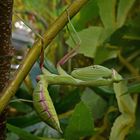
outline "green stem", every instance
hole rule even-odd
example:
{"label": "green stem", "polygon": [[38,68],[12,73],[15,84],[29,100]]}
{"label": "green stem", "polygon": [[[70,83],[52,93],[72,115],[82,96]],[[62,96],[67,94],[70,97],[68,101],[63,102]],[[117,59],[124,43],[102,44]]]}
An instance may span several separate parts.
{"label": "green stem", "polygon": [[[17,90],[24,79],[29,72],[33,65],[36,61],[40,54],[42,49],[41,43],[41,39],[39,39],[33,46],[29,52],[27,56],[23,61],[23,62],[20,67],[15,76],[14,80],[11,81],[8,85],[3,92],[3,95],[0,100],[0,112],[2,112],[10,100],[12,96],[14,96]],[[44,39],[44,46],[47,46],[54,38],[64,26],[68,23],[68,19],[66,11],[64,11],[55,21],[46,32],[43,37]],[[75,0],[68,8],[69,16],[72,17],[79,11],[81,7],[85,5],[89,0]]]}

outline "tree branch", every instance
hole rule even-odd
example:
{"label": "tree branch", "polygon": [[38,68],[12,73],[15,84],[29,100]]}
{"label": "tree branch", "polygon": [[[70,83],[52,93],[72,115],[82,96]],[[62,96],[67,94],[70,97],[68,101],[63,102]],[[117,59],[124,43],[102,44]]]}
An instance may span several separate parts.
{"label": "tree branch", "polygon": [[[22,82],[26,76],[29,72],[35,62],[39,56],[41,52],[42,48],[42,41],[40,38],[33,46],[29,52],[27,56],[23,61],[23,62],[20,67],[15,76],[14,80],[9,83],[7,88],[3,91],[3,95],[0,100],[0,112],[2,112],[10,100],[13,95],[14,97],[14,95]],[[47,46],[54,38],[59,32],[68,22],[67,12],[65,10],[48,29],[44,35],[43,38],[45,39],[43,40],[45,45],[43,46]],[[81,7],[85,5],[89,0],[75,0],[68,8],[69,16],[72,17],[79,11]]]}
{"label": "tree branch", "polygon": [[[11,44],[11,32],[12,14],[13,4],[13,0],[0,0],[0,97],[4,88],[8,83],[10,76],[10,71],[11,61],[13,54],[13,48]],[[7,108],[5,107],[0,115],[0,140],[5,140],[6,138],[6,126],[7,112]]]}

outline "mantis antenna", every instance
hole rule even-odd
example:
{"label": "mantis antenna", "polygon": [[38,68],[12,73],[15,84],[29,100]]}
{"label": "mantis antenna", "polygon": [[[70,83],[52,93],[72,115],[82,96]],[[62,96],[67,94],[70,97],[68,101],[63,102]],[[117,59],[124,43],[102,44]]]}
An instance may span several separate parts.
{"label": "mantis antenna", "polygon": [[37,37],[41,39],[41,46],[42,46],[41,50],[40,59],[40,68],[42,68],[44,63],[44,40],[43,36],[39,34],[39,33],[34,30],[36,29],[34,29],[26,22],[19,16],[18,15],[16,12],[13,12],[14,15],[18,17],[16,18],[19,18],[30,30],[31,28],[31,30]]}
{"label": "mantis antenna", "polygon": [[[76,35],[76,36],[78,40],[77,43],[75,40],[74,43],[75,41],[76,46],[77,44],[81,44],[81,40],[77,32],[70,19],[69,12],[67,8],[66,10],[69,23],[73,30]],[[68,26],[67,24],[68,31],[69,31],[71,36],[73,39],[74,40],[74,38],[71,33],[68,27]]]}
{"label": "mantis antenna", "polygon": [[15,12],[12,13],[19,19],[30,29],[31,29],[32,32],[35,33],[36,36],[43,40],[45,39],[41,36],[43,35],[41,35],[36,31],[34,30],[36,29],[34,29],[23,19]]}
{"label": "mantis antenna", "polygon": [[70,25],[73,31],[76,36],[78,41],[75,40],[69,29],[68,25],[67,24],[67,29],[70,35],[70,36],[76,47],[69,52],[61,59],[60,60],[57,64],[57,66],[62,65],[66,62],[71,58],[77,54],[77,50],[79,49],[81,42],[81,40],[78,34],[71,21],[70,18],[68,9],[66,9],[67,17]]}

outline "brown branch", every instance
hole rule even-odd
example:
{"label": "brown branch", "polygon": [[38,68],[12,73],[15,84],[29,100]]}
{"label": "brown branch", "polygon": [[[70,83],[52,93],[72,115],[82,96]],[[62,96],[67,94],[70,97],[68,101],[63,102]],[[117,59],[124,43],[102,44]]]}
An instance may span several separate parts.
{"label": "brown branch", "polygon": [[[10,83],[3,93],[4,93],[0,100],[0,111],[1,113],[4,109],[6,105],[7,105],[11,98],[16,92],[18,88],[26,76],[29,72],[35,62],[39,56],[41,52],[42,48],[41,43],[42,42],[40,38],[33,46],[32,48],[29,52],[27,56],[23,61],[23,62],[18,71],[16,75],[15,76],[14,80]],[[67,12],[65,10],[48,29],[44,35],[43,37],[44,39],[44,46],[47,46],[54,38],[59,32],[68,22]],[[81,7],[85,5],[89,0],[75,0],[68,8],[69,16],[72,17],[79,11]]]}
{"label": "brown branch", "polygon": [[12,18],[12,14],[13,0],[4,0],[0,1],[0,94],[5,86],[6,86],[7,82],[9,79],[11,60],[13,53],[13,49],[11,45],[11,28]]}
{"label": "brown branch", "polygon": [[[2,92],[4,88],[8,83],[10,76],[10,69],[11,61],[13,53],[13,49],[11,45],[11,30],[12,16],[13,0],[1,0],[0,3],[0,96],[2,96]],[[0,114],[0,140],[5,140],[6,136],[6,126],[7,110],[5,105],[4,111]]]}

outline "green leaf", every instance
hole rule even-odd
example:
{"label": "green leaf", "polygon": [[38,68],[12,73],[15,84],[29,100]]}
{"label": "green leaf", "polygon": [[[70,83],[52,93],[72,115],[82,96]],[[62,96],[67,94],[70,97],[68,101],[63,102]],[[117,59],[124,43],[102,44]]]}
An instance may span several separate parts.
{"label": "green leaf", "polygon": [[19,140],[19,138],[15,133],[9,132],[6,134],[6,140]]}
{"label": "green leaf", "polygon": [[140,132],[136,132],[132,134],[128,137],[128,139],[126,140],[139,140],[140,136]]}
{"label": "green leaf", "polygon": [[102,21],[105,28],[113,28],[111,29],[115,28],[116,24],[115,23],[115,12],[116,0],[97,0],[99,8],[100,17]]}
{"label": "green leaf", "polygon": [[44,63],[44,67],[52,73],[54,74],[58,74],[57,70],[52,62],[46,57],[45,56]]}
{"label": "green leaf", "polygon": [[7,119],[8,123],[13,124],[11,125],[15,125],[21,128],[21,127],[24,128],[22,127],[27,127],[31,125],[33,125],[41,121],[39,117],[38,116],[35,111],[30,113],[29,113],[23,116],[11,117]]}
{"label": "green leaf", "polygon": [[117,15],[117,27],[121,27],[124,23],[127,17],[128,13],[132,6],[135,1],[136,0],[119,0],[118,8]]}
{"label": "green leaf", "polygon": [[[13,140],[18,139],[20,139],[16,136],[18,135],[22,140],[59,140],[55,138],[38,137],[36,136],[31,134],[24,130],[20,128],[10,124],[7,124],[7,129],[12,132],[14,133],[8,133],[8,139],[5,140],[12,140],[12,136],[13,138]],[[16,135],[14,135],[15,132]],[[62,140],[64,139],[59,139]]]}
{"label": "green leaf", "polygon": [[124,95],[127,94],[140,93],[140,83],[136,83],[138,84],[133,84],[128,86],[128,91],[124,93]]}
{"label": "green leaf", "polygon": [[81,101],[80,103],[76,105],[74,112],[70,120],[68,127],[66,129],[66,134],[65,136],[67,140],[79,140],[80,137],[92,135],[94,131],[93,128],[94,130],[93,118],[92,114],[86,105]]}
{"label": "green leaf", "polygon": [[76,104],[80,101],[80,90],[77,88],[73,90],[69,91],[68,91],[67,87],[65,90],[64,88],[64,92],[68,92],[64,94],[66,95],[55,105],[56,107],[57,112],[60,113],[67,112],[65,111],[70,110],[74,108]]}
{"label": "green leaf", "polygon": [[106,96],[107,97],[111,96],[115,94],[112,88],[107,86],[103,86],[99,87],[92,87],[93,90],[99,95]]}
{"label": "green leaf", "polygon": [[36,79],[37,75],[41,74],[41,72],[40,67],[38,62],[36,62],[32,68],[30,72],[30,76],[34,89],[36,86],[36,82],[37,84]]}
{"label": "green leaf", "polygon": [[[83,30],[79,32],[78,33],[79,36],[82,41],[80,47],[78,51],[78,53],[84,54],[84,55],[89,57],[94,58],[94,57],[96,53],[97,47],[100,46],[98,45],[102,43],[100,39],[101,36],[103,31],[105,30],[101,27],[90,27],[88,28]],[[73,42],[71,38],[70,37],[67,41],[67,43],[69,46],[74,48],[75,46],[75,44]],[[74,36],[75,38],[75,35]]]}
{"label": "green leaf", "polygon": [[19,137],[20,135],[20,139],[21,138],[24,140],[31,140],[29,139],[36,140],[40,140],[40,138],[29,133],[22,129],[17,127],[10,124],[7,124],[7,128],[8,130],[13,132],[17,134]]}
{"label": "green leaf", "polygon": [[100,64],[106,61],[107,60],[114,58],[116,58],[118,53],[118,50],[116,49],[111,48],[111,47],[112,46],[108,47],[110,45],[106,46],[98,47],[95,57],[95,64]]}
{"label": "green leaf", "polygon": [[[87,27],[88,24],[93,25],[94,25],[94,24],[96,21],[99,15],[98,16],[99,10],[97,4],[97,0],[91,0],[79,11],[79,15],[78,13],[74,18],[74,20],[72,20],[75,28],[76,28],[77,31],[79,31]],[[91,10],[92,8],[92,12]],[[78,23],[80,24],[77,24]]]}
{"label": "green leaf", "polygon": [[[27,113],[32,111],[31,105],[30,107],[28,104],[27,104],[20,101],[16,102],[11,102],[10,105],[11,106],[17,110],[18,111],[23,113]],[[18,99],[17,98],[17,100],[18,100]]]}
{"label": "green leaf", "polygon": [[[92,90],[90,88],[86,88],[81,98],[81,99],[83,102],[89,109],[92,113],[94,117],[94,119],[98,119],[102,117],[107,108],[107,104],[105,100],[98,95]],[[98,104],[98,108],[97,110],[97,106]]]}

